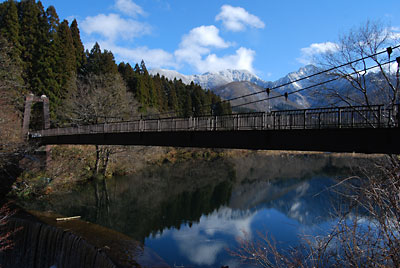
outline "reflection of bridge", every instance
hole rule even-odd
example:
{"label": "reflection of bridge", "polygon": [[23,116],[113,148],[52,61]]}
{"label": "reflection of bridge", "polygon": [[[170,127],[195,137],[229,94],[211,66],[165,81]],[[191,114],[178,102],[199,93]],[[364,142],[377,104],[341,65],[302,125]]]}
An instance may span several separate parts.
{"label": "reflection of bridge", "polygon": [[227,148],[287,150],[344,152],[385,153],[400,153],[400,131],[397,113],[398,109],[386,109],[383,105],[344,107],[293,110],[226,115],[183,118],[173,118],[139,119],[127,122],[119,122],[61,128],[46,129],[30,134],[32,140],[37,140],[43,144],[88,144],[121,145],[169,146],[186,147]]}

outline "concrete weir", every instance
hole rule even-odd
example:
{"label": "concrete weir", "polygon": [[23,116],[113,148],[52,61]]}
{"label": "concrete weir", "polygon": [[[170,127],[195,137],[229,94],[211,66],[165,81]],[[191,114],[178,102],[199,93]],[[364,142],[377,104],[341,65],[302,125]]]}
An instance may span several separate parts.
{"label": "concrete weir", "polygon": [[6,231],[18,230],[13,237],[15,244],[12,249],[0,252],[0,263],[3,267],[18,268],[23,267],[54,268],[58,267],[73,268],[117,268],[140,267],[169,267],[155,252],[129,237],[116,231],[101,226],[77,219],[66,221],[56,221],[57,215],[49,213],[34,211],[29,212],[35,216],[25,216],[22,218],[14,218],[9,221],[5,227]]}

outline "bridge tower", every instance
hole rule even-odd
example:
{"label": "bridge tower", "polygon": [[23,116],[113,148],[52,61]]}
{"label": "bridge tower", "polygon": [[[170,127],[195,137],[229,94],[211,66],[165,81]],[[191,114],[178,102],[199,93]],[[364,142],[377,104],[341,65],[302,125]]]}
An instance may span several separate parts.
{"label": "bridge tower", "polygon": [[[30,94],[26,96],[25,101],[24,113],[23,122],[22,132],[24,139],[28,139],[29,128],[31,116],[31,111],[33,103],[40,102],[44,103],[43,104],[43,123],[42,128],[45,129],[49,129],[50,127],[49,99],[46,95],[42,95],[41,97],[34,96],[33,94]],[[46,145],[45,148],[45,159],[42,165],[46,168],[48,167],[51,160],[50,152],[51,148],[51,145]]]}
{"label": "bridge tower", "polygon": [[42,102],[43,104],[43,116],[44,120],[43,125],[43,129],[49,129],[50,127],[50,123],[49,104],[49,100],[47,96],[46,95],[42,95],[41,97],[34,96],[33,94],[30,94],[26,96],[25,100],[25,104],[23,121],[22,134],[27,138],[29,131],[29,127],[31,115],[31,110],[33,103],[38,102]]}

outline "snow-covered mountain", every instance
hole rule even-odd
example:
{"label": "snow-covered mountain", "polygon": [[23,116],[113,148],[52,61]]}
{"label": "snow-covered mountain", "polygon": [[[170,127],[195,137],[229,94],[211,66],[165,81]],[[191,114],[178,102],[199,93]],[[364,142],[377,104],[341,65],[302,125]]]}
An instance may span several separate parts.
{"label": "snow-covered mountain", "polygon": [[[330,106],[334,100],[325,97],[317,91],[325,93],[330,89],[335,89],[343,96],[348,96],[355,100],[360,97],[349,82],[343,79],[333,81],[328,84],[315,87],[313,86],[332,79],[333,78],[325,74],[309,77],[307,76],[320,72],[318,68],[312,65],[307,65],[275,81],[265,81],[246,70],[235,70],[229,69],[213,73],[208,72],[200,75],[184,75],[175,71],[160,69],[154,69],[149,72],[154,75],[158,73],[172,80],[176,78],[187,84],[193,82],[200,85],[204,88],[209,89],[224,99],[230,99],[258,92],[262,92],[230,102],[233,106],[250,102],[254,103],[243,107],[250,110],[265,111],[272,109],[293,109]],[[381,81],[385,81],[383,77],[377,73],[371,72],[366,75],[366,82],[368,86],[370,96],[375,96],[375,99],[369,99],[376,103],[381,103],[387,96],[382,93],[381,87],[376,85]],[[283,98],[275,98],[269,102],[264,99],[268,98],[265,88],[271,88],[270,96],[281,96],[289,92],[288,101]],[[346,105],[339,102],[334,105]],[[313,85],[312,89],[308,88]]]}
{"label": "snow-covered mountain", "polygon": [[173,70],[159,69],[152,69],[148,72],[153,75],[159,74],[161,77],[162,75],[171,80],[175,79],[181,79],[183,83],[188,84],[192,81],[206,89],[213,89],[220,86],[233,82],[248,81],[256,84],[263,87],[266,82],[261,79],[255,75],[246,70],[235,70],[229,69],[213,73],[209,72],[199,75],[185,75],[180,73]]}
{"label": "snow-covered mountain", "polygon": [[[267,98],[282,95],[276,92],[271,91],[269,95],[267,93],[264,88],[259,86],[254,83],[247,81],[241,81],[239,82],[232,82],[228,84],[212,89],[212,91],[224,99],[233,99],[231,102],[231,107],[232,105],[234,111],[264,111],[290,109],[300,109],[304,107],[299,104],[288,99],[287,101],[283,98],[276,98],[269,100],[264,100]],[[249,96],[238,99],[234,99],[235,98],[245,95],[246,94],[254,94]],[[252,103],[242,106],[240,105],[245,103]]]}
{"label": "snow-covered mountain", "polygon": [[[204,88],[212,90],[215,93],[225,99],[229,99],[261,91],[266,88],[273,88],[270,94],[275,95],[293,92],[299,89],[307,87],[318,82],[315,78],[301,80],[297,82],[292,82],[305,77],[318,71],[316,67],[311,64],[301,68],[297,71],[289,74],[275,81],[265,81],[246,70],[235,70],[229,69],[213,73],[209,72],[199,75],[184,75],[172,70],[158,69],[153,69],[148,72],[153,75],[159,74],[171,80],[175,79],[181,79],[183,83],[188,84],[192,82],[198,84]],[[320,105],[319,100],[309,95],[307,91],[290,94],[289,101],[279,98],[268,104],[266,101],[261,101],[246,108],[262,111],[268,110],[269,105],[272,109],[293,108],[307,108]],[[267,98],[267,93],[262,93],[231,103],[235,105],[246,102],[261,100]],[[325,78],[318,78],[320,80]]]}

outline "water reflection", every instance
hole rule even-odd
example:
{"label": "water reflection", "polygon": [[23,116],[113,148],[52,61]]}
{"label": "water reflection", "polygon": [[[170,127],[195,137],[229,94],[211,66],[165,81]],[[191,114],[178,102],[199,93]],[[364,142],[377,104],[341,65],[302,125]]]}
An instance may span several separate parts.
{"label": "water reflection", "polygon": [[178,251],[182,257],[178,260],[184,263],[189,263],[184,259],[188,258],[189,262],[198,265],[207,265],[211,266],[217,263],[217,256],[225,253],[225,249],[231,246],[235,238],[242,237],[246,233],[251,235],[251,224],[256,213],[254,212],[245,212],[235,211],[230,208],[223,207],[209,215],[201,217],[200,221],[191,227],[185,226],[179,230],[170,230],[166,233],[159,236],[157,239],[170,236],[173,241],[177,245]]}
{"label": "water reflection", "polygon": [[224,265],[231,267],[239,267],[238,263],[227,254],[225,248],[234,246],[238,237],[248,236],[255,237],[258,232],[267,232],[276,238],[280,247],[293,246],[298,240],[298,236],[304,234],[318,234],[324,232],[334,222],[333,213],[341,204],[340,197],[326,190],[337,182],[338,177],[349,175],[352,171],[351,167],[368,164],[369,159],[339,158],[328,155],[252,155],[241,158],[221,159],[212,162],[206,161],[190,161],[183,163],[152,166],[133,176],[95,181],[92,187],[84,186],[76,192],[52,199],[47,202],[38,202],[25,205],[40,210],[52,210],[65,215],[81,215],[85,220],[105,226],[123,233],[143,243],[155,251],[170,265],[185,265],[185,267],[216,267]]}

